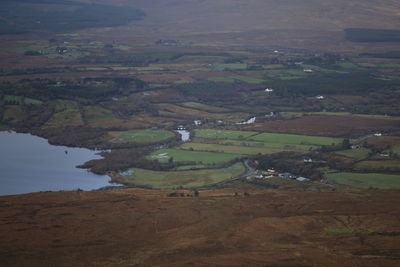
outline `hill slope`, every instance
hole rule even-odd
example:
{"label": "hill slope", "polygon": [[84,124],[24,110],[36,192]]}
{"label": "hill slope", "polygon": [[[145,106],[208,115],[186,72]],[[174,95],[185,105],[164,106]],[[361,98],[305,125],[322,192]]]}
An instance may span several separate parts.
{"label": "hill slope", "polygon": [[167,197],[168,191],[155,191],[136,189],[114,191],[40,193],[18,196],[0,197],[0,259],[3,266],[208,266],[338,266],[394,266],[400,258],[400,231],[398,220],[400,214],[398,192],[374,190],[342,193],[326,193],[270,190],[262,191],[249,191],[245,197],[244,192],[229,190],[201,191],[199,197]]}
{"label": "hill slope", "polygon": [[[123,32],[128,31],[136,33],[135,39],[143,38],[149,40],[166,39],[175,39],[207,45],[265,46],[270,45],[306,48],[337,49],[344,50],[354,48],[355,45],[349,42],[343,43],[345,39],[344,28],[367,28],[400,29],[400,22],[398,18],[400,11],[400,2],[393,0],[377,1],[379,0],[355,1],[337,0],[339,1],[317,0],[298,1],[294,0],[221,0],[145,1],[113,0],[114,4],[129,5],[144,10],[148,16],[141,22],[131,27],[124,28]],[[113,32],[112,36],[117,37],[120,32]],[[383,44],[373,44],[378,48]]]}

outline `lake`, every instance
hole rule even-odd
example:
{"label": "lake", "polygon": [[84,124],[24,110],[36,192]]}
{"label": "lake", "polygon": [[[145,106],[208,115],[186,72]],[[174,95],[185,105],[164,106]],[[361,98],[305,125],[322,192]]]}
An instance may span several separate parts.
{"label": "lake", "polygon": [[109,182],[110,178],[105,175],[97,175],[92,173],[85,169],[81,169],[74,167],[90,160],[102,158],[95,151],[82,148],[73,148],[62,146],[55,146],[48,144],[46,139],[31,135],[12,132],[3,132],[0,132],[0,195],[5,195],[18,194],[42,191],[77,190],[75,189],[92,190],[111,185]]}

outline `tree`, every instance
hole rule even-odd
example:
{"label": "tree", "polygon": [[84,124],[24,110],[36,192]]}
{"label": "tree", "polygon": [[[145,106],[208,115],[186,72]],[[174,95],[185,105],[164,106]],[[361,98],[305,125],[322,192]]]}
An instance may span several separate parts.
{"label": "tree", "polygon": [[345,138],[342,143],[342,149],[349,149],[351,147],[350,142],[348,138]]}

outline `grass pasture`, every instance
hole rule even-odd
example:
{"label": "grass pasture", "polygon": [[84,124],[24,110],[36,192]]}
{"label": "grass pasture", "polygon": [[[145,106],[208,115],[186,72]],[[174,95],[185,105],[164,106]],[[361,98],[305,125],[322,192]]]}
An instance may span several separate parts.
{"label": "grass pasture", "polygon": [[181,187],[188,188],[195,188],[214,184],[237,177],[238,176],[245,172],[245,168],[242,163],[239,162],[226,168],[216,169],[208,169],[188,171],[169,171],[165,172],[161,171],[155,171],[135,168],[131,169],[134,173],[133,175],[120,178],[119,181],[125,184],[140,186],[150,187],[154,189],[169,189]]}
{"label": "grass pasture", "polygon": [[198,137],[204,138],[219,139],[237,139],[239,140],[246,139],[249,137],[257,134],[257,132],[247,131],[224,130],[222,130],[204,129],[200,129],[195,131],[195,136]]}
{"label": "grass pasture", "polygon": [[84,112],[84,118],[87,123],[92,127],[108,128],[110,127],[119,126],[124,123],[123,122],[123,121],[115,116],[112,111],[99,107],[91,106],[87,106],[83,108]]}
{"label": "grass pasture", "polygon": [[325,174],[325,176],[329,182],[334,183],[356,187],[361,188],[378,188],[385,189],[396,188],[400,188],[400,174],[392,175],[393,174],[370,173],[363,173],[341,172],[334,172]]}
{"label": "grass pasture", "polygon": [[241,82],[249,83],[258,84],[265,82],[265,80],[257,78],[246,76],[232,76],[228,77],[216,77],[208,78],[209,81],[218,82],[224,82],[228,83]]}
{"label": "grass pasture", "polygon": [[13,104],[24,105],[22,104],[29,105],[35,105],[42,104],[43,102],[39,100],[27,97],[11,95],[5,95],[3,99],[4,100],[6,104]]}
{"label": "grass pasture", "polygon": [[263,133],[258,135],[253,136],[249,139],[257,141],[268,142],[278,143],[297,144],[322,145],[328,145],[341,143],[344,140],[340,138],[321,137],[317,136],[298,135],[286,134]]}
{"label": "grass pasture", "polygon": [[360,230],[355,229],[347,227],[328,227],[324,229],[324,232],[328,234],[338,235],[342,235],[358,233]]}
{"label": "grass pasture", "polygon": [[148,143],[157,142],[171,138],[175,136],[175,134],[169,131],[163,130],[158,130],[143,129],[139,130],[133,130],[121,132],[118,132],[114,131],[109,133],[110,135],[114,137],[113,141],[120,142],[127,142],[144,143]]}
{"label": "grass pasture", "polygon": [[217,64],[213,66],[213,69],[218,71],[229,70],[246,70],[247,68],[247,64],[237,63],[234,63],[230,64]]}
{"label": "grass pasture", "polygon": [[393,146],[390,148],[390,150],[391,152],[399,154],[400,152],[400,144],[398,144]]}
{"label": "grass pasture", "polygon": [[55,112],[49,120],[45,125],[44,127],[53,127],[74,126],[79,126],[84,124],[81,115],[78,104],[76,102],[68,100],[57,100],[55,103]]}
{"label": "grass pasture", "polygon": [[214,106],[209,105],[197,102],[185,102],[180,104],[181,105],[188,108],[198,109],[199,110],[209,112],[217,112],[215,113],[222,112],[229,112],[230,110],[225,108]]}
{"label": "grass pasture", "polygon": [[236,122],[242,121],[250,115],[246,113],[212,113],[192,108],[184,107],[172,104],[154,104],[159,110],[159,114],[163,116],[176,118],[195,119],[200,119],[205,118],[221,120]]}
{"label": "grass pasture", "polygon": [[189,162],[197,164],[212,165],[222,164],[230,161],[241,156],[242,155],[234,154],[220,153],[199,151],[195,151],[175,149],[161,149],[149,154],[148,158],[157,160],[161,162],[168,162],[172,157],[174,162]]}
{"label": "grass pasture", "polygon": [[357,159],[357,160],[365,158],[369,155],[370,151],[369,149],[365,148],[359,148],[355,149],[353,149],[343,150],[335,153],[346,157]]}
{"label": "grass pasture", "polygon": [[354,167],[354,169],[358,171],[365,171],[369,172],[378,171],[387,171],[400,172],[400,160],[366,160],[368,161],[364,161],[357,163]]}
{"label": "grass pasture", "polygon": [[23,109],[19,106],[12,105],[5,108],[3,115],[3,121],[6,121],[12,123],[17,123],[25,119],[26,117],[26,113],[22,110]]}
{"label": "grass pasture", "polygon": [[264,154],[269,154],[287,151],[306,152],[317,148],[322,145],[329,145],[333,143],[339,143],[343,140],[339,138],[320,137],[297,135],[281,134],[261,133],[250,131],[218,130],[208,129],[199,129],[195,131],[194,142],[185,143],[180,146],[181,149],[200,151],[209,151],[223,153],[228,153],[245,155]]}
{"label": "grass pasture", "polygon": [[265,143],[261,146],[251,146],[229,145],[212,144],[200,143],[195,143],[189,142],[191,143],[186,143],[180,146],[180,148],[185,149],[199,151],[203,151],[223,153],[237,154],[241,155],[246,154],[244,155],[265,154],[269,154],[276,153],[284,151],[290,151],[305,152],[316,147],[310,146],[301,145],[285,144]]}

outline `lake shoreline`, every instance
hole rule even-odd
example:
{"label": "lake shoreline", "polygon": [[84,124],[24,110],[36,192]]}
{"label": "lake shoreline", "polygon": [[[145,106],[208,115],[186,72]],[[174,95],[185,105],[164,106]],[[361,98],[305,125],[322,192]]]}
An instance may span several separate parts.
{"label": "lake shoreline", "polygon": [[3,153],[0,152],[2,175],[0,178],[0,195],[10,195],[44,191],[56,191],[65,190],[69,191],[80,190],[92,190],[111,185],[109,175],[100,175],[92,172],[88,169],[77,168],[77,166],[90,160],[102,159],[98,151],[81,148],[62,146],[57,146],[49,144],[47,139],[30,134],[13,131],[0,131],[0,138],[2,141]]}

